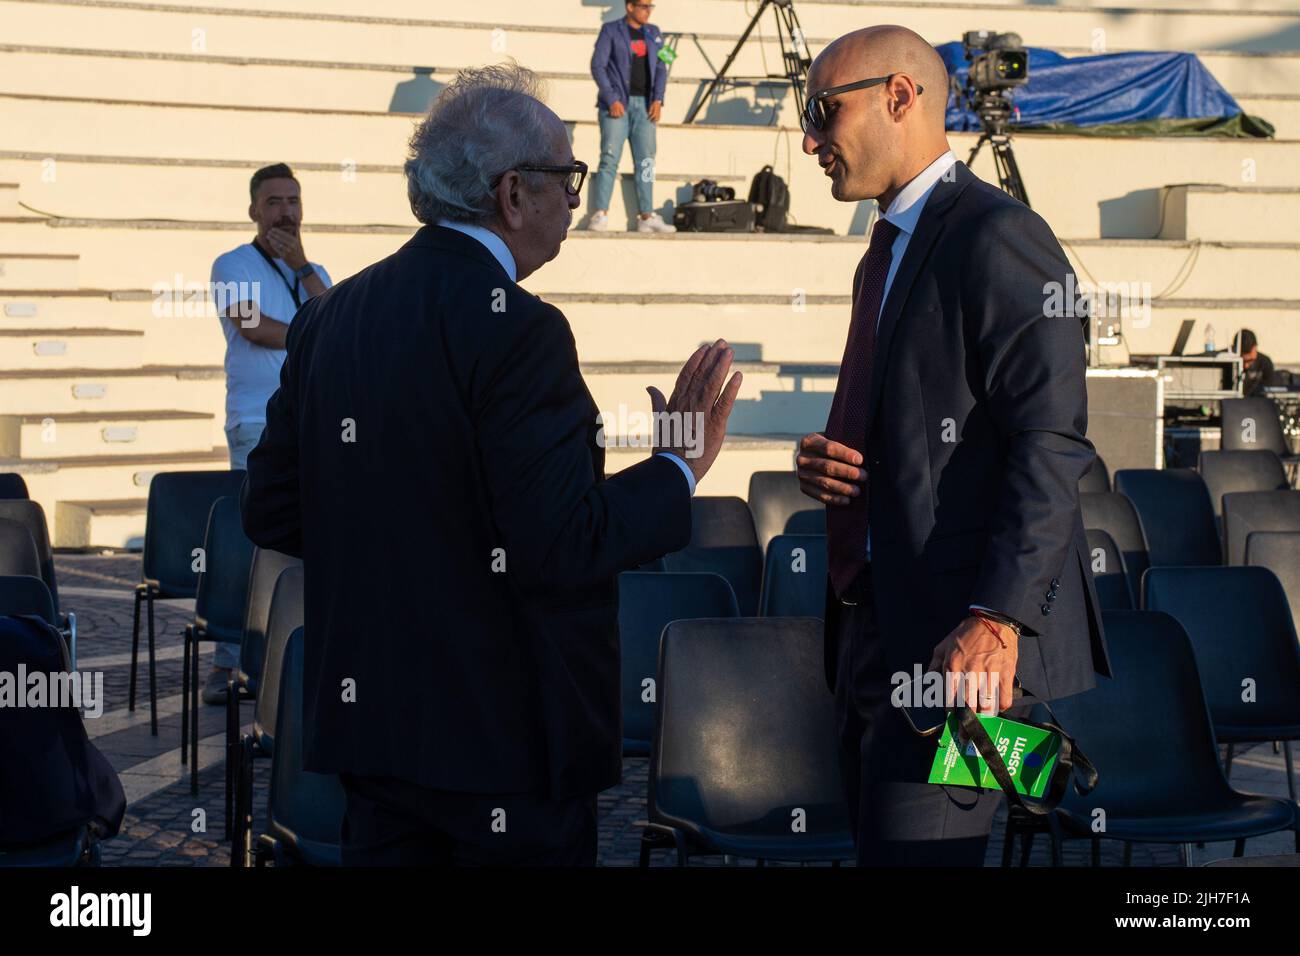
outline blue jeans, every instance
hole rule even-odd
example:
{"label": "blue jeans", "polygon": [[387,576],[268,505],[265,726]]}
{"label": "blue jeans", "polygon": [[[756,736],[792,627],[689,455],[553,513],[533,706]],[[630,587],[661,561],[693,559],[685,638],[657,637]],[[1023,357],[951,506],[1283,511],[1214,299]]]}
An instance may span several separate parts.
{"label": "blue jeans", "polygon": [[[232,471],[246,469],[248,455],[257,444],[264,426],[260,424],[242,424],[226,430]],[[237,667],[239,662],[240,645],[233,643],[216,643],[214,649],[213,667],[224,669],[231,669]]]}
{"label": "blue jeans", "polygon": [[649,120],[646,97],[632,95],[622,117],[614,118],[605,110],[597,111],[601,137],[600,163],[593,180],[593,201],[595,210],[608,210],[616,179],[625,141],[630,139],[635,171],[635,185],[639,212],[647,214],[653,211],[653,190],[656,143],[656,125]]}

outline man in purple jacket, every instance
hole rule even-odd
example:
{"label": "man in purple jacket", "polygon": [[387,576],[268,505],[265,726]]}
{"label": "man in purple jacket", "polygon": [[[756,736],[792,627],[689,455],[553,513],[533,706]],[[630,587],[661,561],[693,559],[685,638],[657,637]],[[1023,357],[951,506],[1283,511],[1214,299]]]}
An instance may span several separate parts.
{"label": "man in purple jacket", "polygon": [[638,233],[671,233],[677,230],[652,209],[656,136],[655,125],[660,119],[668,68],[657,56],[663,45],[661,30],[648,22],[655,4],[637,0],[627,0],[625,18],[605,24],[599,33],[590,67],[598,88],[598,119],[601,136],[601,158],[593,183],[593,213],[588,222],[588,230],[605,231],[609,229],[608,210],[625,141],[630,139],[635,169],[635,186],[639,212]]}

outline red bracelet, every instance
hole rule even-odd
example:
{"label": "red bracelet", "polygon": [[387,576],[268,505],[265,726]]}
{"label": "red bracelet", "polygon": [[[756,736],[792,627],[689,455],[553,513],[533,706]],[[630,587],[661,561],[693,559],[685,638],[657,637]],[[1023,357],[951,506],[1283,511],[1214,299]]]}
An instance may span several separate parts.
{"label": "red bracelet", "polygon": [[986,617],[976,612],[971,612],[973,616],[977,618],[993,635],[1003,649],[1006,649],[1008,646],[998,630],[994,627],[992,622]]}

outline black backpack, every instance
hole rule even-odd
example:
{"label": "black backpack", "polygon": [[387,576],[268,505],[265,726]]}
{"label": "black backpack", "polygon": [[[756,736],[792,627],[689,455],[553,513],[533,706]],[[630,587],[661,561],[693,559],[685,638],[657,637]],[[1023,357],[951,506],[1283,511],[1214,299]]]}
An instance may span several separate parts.
{"label": "black backpack", "polygon": [[748,198],[754,209],[756,230],[764,232],[786,232],[790,201],[789,192],[786,182],[774,172],[772,166],[766,165],[753,177]]}

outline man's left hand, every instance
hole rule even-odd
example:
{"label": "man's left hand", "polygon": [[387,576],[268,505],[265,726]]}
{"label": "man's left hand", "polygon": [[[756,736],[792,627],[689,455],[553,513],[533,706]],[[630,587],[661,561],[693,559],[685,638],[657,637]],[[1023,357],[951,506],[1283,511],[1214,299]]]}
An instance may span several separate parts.
{"label": "man's left hand", "polygon": [[968,616],[937,646],[928,667],[931,671],[938,670],[945,675],[945,705],[950,708],[965,704],[983,715],[994,715],[1011,707],[1018,656],[1018,636],[1011,627],[982,618]]}
{"label": "man's left hand", "polygon": [[276,256],[281,259],[291,268],[295,270],[300,269],[308,263],[305,255],[300,237],[296,234],[283,229],[272,227],[267,233],[267,240]]}
{"label": "man's left hand", "polygon": [[655,101],[650,104],[648,111],[648,116],[652,123],[658,123],[660,119],[662,104],[660,101]]}

